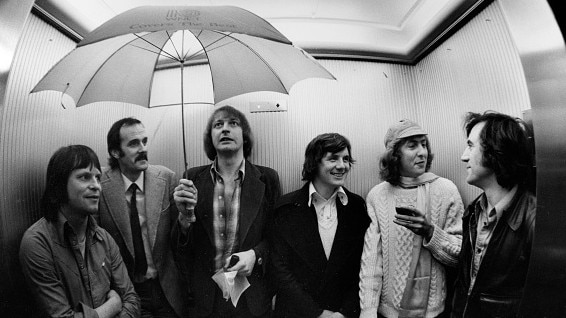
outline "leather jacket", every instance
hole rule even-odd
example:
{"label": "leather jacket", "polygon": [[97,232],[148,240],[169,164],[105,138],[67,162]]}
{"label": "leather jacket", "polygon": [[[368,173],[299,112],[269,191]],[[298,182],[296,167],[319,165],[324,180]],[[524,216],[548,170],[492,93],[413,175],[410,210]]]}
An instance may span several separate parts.
{"label": "leather jacket", "polygon": [[536,206],[536,198],[525,189],[519,188],[508,207],[503,213],[495,228],[479,268],[473,288],[470,290],[471,275],[477,230],[477,215],[481,212],[476,203],[486,194],[481,195],[469,205],[463,216],[463,238],[461,252],[459,256],[458,276],[456,281],[452,317],[519,317],[519,310],[530,259],[531,249],[535,226]]}

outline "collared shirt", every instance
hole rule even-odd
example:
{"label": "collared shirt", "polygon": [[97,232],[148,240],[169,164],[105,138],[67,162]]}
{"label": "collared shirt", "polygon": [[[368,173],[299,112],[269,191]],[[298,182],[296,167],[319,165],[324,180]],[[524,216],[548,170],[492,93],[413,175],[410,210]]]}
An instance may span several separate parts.
{"label": "collared shirt", "polygon": [[[225,261],[238,247],[238,228],[240,209],[240,200],[241,188],[245,175],[245,158],[236,173],[233,177],[234,178],[233,185],[226,185],[224,180],[218,171],[217,166],[217,160],[211,167],[210,172],[214,186],[213,203],[213,225],[214,239],[216,251],[215,260],[215,269],[217,270],[223,267]],[[226,193],[226,187],[233,187],[233,193]]]}
{"label": "collared shirt", "polygon": [[518,186],[514,186],[493,208],[487,201],[487,197],[484,195],[476,204],[476,211],[482,211],[476,215],[477,219],[477,233],[473,259],[470,288],[472,288],[474,284],[479,268],[487,250],[488,245],[498,221],[501,217],[503,213],[508,207],[516,192],[517,192]]}
{"label": "collared shirt", "polygon": [[[144,277],[131,277],[136,282],[142,282],[147,279],[152,279],[157,277],[157,270],[153,261],[150,241],[148,234],[147,215],[145,207],[145,202],[144,179],[145,174],[143,171],[135,182],[130,181],[123,173],[122,176],[125,188],[124,190],[128,208],[129,210],[132,194],[133,194],[130,188],[131,184],[135,183],[138,188],[136,195],[136,205],[138,209],[138,213],[145,253],[147,265],[147,271]],[[131,211],[128,211],[129,214]]]}
{"label": "collared shirt", "polygon": [[118,247],[110,235],[96,224],[95,220],[89,216],[86,234],[84,257],[81,253],[76,235],[64,216],[60,215],[55,222],[48,221],[44,218],[40,219],[25,232],[20,248],[20,261],[24,275],[29,286],[45,314],[51,317],[69,317],[81,312],[83,317],[98,317],[94,309],[105,303],[108,292],[112,289],[120,295],[123,305],[120,317],[139,317],[139,299],[129,278]]}
{"label": "collared shirt", "polygon": [[337,209],[336,204],[336,197],[338,197],[343,205],[347,205],[348,201],[348,197],[342,187],[337,188],[328,200],[327,200],[317,192],[312,182],[309,184],[309,197],[308,206],[314,205],[317,216],[319,233],[327,259],[329,258],[338,223]]}

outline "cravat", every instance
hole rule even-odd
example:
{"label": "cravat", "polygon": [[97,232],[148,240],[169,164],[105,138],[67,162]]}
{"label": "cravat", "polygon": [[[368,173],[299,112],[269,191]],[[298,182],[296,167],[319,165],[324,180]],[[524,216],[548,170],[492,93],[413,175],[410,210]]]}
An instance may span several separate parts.
{"label": "cravat", "polygon": [[144,247],[139,219],[139,216],[136,203],[136,193],[138,189],[137,185],[133,182],[129,189],[131,190],[132,194],[130,202],[130,222],[135,256],[134,267],[134,273],[135,277],[142,277],[146,275],[147,269],[147,264]]}

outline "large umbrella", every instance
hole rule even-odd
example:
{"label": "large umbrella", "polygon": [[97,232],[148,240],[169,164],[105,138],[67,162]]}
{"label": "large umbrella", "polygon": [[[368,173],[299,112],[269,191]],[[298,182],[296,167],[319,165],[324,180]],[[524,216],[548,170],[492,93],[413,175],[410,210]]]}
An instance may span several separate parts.
{"label": "large umbrella", "polygon": [[184,104],[183,73],[187,65],[197,62],[208,63],[211,70],[214,104],[234,96],[257,91],[272,91],[288,94],[291,87],[298,81],[312,77],[335,79],[332,75],[303,50],[292,45],[290,41],[269,23],[255,14],[241,8],[229,6],[144,6],[129,10],[112,18],[87,35],[72,51],[55,65],[39,82],[32,91],[54,90],[62,92],[73,99],[77,107],[100,101],[117,101],[149,107],[163,105],[151,105],[151,88],[156,70],[172,65],[179,67],[181,92],[179,102],[181,106],[183,149],[184,162],[187,167],[184,125]]}

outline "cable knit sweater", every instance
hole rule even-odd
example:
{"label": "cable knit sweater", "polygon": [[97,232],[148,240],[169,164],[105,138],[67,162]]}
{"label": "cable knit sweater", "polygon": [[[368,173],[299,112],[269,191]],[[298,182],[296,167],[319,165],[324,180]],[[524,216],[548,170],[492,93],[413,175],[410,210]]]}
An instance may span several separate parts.
{"label": "cable knit sweater", "polygon": [[[377,312],[389,318],[396,318],[405,287],[411,260],[413,239],[415,234],[404,227],[393,223],[396,205],[404,206],[416,204],[417,188],[406,189],[394,186],[387,182],[382,182],[374,187],[368,194],[366,201],[371,224],[366,233],[361,263],[360,278],[360,285],[361,317],[377,317]],[[435,317],[444,311],[444,304],[446,296],[446,279],[443,265],[456,266],[462,238],[462,215],[464,208],[459,192],[453,182],[444,178],[438,178],[430,184],[430,221],[434,226],[434,231],[431,240],[427,243],[423,240],[423,246],[429,250],[433,257],[432,264],[430,289],[426,317]]]}

